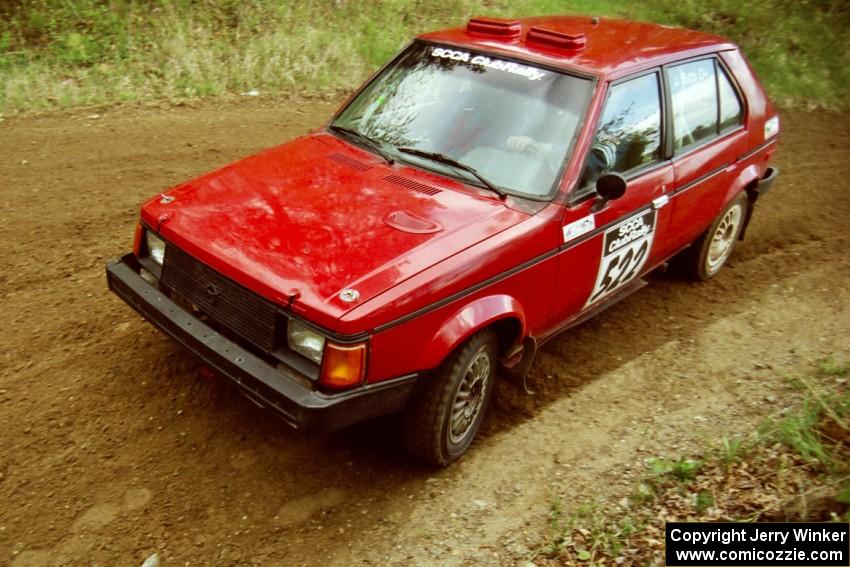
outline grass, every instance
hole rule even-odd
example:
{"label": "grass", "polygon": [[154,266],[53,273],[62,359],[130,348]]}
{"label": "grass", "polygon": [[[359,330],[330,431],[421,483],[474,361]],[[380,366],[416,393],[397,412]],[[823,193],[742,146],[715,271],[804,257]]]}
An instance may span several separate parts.
{"label": "grass", "polygon": [[299,2],[264,0],[153,0],[147,3],[128,0],[9,0],[0,3],[0,113],[129,101],[184,101],[204,97],[231,96],[257,89],[263,95],[331,93],[335,96],[356,86],[416,34],[432,29],[461,24],[472,15],[533,15],[557,13],[581,13],[641,19],[721,33],[739,42],[764,80],[771,95],[783,105],[804,104],[845,107],[850,71],[843,58],[850,49],[850,8],[841,0],[756,0],[742,5],[731,0],[659,0],[649,3],[632,0],[386,0],[303,0]]}
{"label": "grass", "polygon": [[737,436],[722,436],[718,450],[718,457],[723,464],[727,469],[736,463],[742,461],[745,456],[748,449],[745,440]]}
{"label": "grass", "polygon": [[850,521],[850,366],[831,359],[823,362],[808,375],[794,377],[789,383],[799,391],[799,400],[790,410],[766,419],[760,427],[747,437],[724,436],[698,460],[689,457],[648,459],[643,477],[629,496],[615,506],[601,502],[583,504],[567,515],[560,500],[552,502],[546,537],[530,558],[538,565],[577,564],[657,564],[664,553],[664,521]]}
{"label": "grass", "polygon": [[565,564],[575,564],[579,562],[587,562],[594,563],[603,557],[615,557],[620,555],[629,539],[642,529],[642,525],[633,523],[632,517],[625,517],[612,525],[606,516],[595,507],[587,505],[581,507],[575,512],[566,517],[558,500],[552,502],[549,515],[549,542],[532,553],[529,559],[533,561],[541,557],[551,557],[556,556]]}
{"label": "grass", "polygon": [[652,458],[649,463],[650,475],[655,478],[667,476],[668,475],[679,480],[684,481],[693,480],[702,465],[702,461],[682,457],[676,460],[672,460],[664,458]]}

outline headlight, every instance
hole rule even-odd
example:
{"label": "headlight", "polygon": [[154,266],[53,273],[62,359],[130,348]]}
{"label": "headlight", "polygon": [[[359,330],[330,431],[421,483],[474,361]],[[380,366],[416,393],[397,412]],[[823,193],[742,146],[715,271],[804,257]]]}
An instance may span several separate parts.
{"label": "headlight", "polygon": [[146,233],[146,241],[147,251],[149,255],[157,264],[162,265],[163,263],[165,252],[165,242],[155,234],[148,230]]}
{"label": "headlight", "polygon": [[317,333],[301,323],[294,319],[290,319],[287,328],[287,336],[289,348],[294,351],[299,353],[318,364],[321,364],[325,343],[325,337]]}

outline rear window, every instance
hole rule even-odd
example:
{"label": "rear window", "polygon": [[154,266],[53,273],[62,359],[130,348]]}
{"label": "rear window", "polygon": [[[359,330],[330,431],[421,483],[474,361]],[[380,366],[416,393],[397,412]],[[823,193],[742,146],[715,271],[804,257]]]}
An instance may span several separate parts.
{"label": "rear window", "polygon": [[732,85],[728,76],[721,66],[717,66],[717,72],[720,102],[720,119],[719,130],[722,131],[739,126],[743,123],[743,115],[742,106],[737,92]]}

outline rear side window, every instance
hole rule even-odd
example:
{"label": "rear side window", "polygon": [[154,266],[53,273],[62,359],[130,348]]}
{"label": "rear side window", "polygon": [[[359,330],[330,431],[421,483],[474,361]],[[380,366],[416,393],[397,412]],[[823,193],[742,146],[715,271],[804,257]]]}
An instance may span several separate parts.
{"label": "rear side window", "polygon": [[602,174],[613,171],[621,173],[627,172],[660,159],[661,149],[661,109],[658,73],[653,73],[613,85],[610,89],[601,120],[582,176],[581,187],[588,187]]}
{"label": "rear side window", "polygon": [[742,107],[737,94],[723,68],[719,66],[713,58],[668,67],[666,71],[672,99],[674,149],[678,150],[712,138],[724,130],[742,124]]}
{"label": "rear side window", "polygon": [[717,66],[717,74],[719,90],[720,104],[720,116],[719,131],[723,131],[743,124],[743,117],[742,106],[738,94],[732,85],[728,76],[721,66]]}

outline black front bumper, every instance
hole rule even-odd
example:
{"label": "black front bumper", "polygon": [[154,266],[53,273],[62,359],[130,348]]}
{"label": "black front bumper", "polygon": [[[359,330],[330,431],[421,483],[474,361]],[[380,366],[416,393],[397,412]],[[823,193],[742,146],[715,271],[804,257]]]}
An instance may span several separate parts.
{"label": "black front bumper", "polygon": [[111,260],[107,265],[107,278],[109,288],[144,317],[176,340],[217,373],[233,381],[249,398],[273,410],[292,426],[304,432],[317,433],[330,432],[367,419],[396,412],[404,408],[415,387],[417,376],[412,375],[363,386],[337,394],[326,394],[304,385],[295,378],[295,372],[276,368],[260,357],[238,345],[180,307],[165,295],[141,278],[137,268],[137,262],[131,253],[123,257]]}

